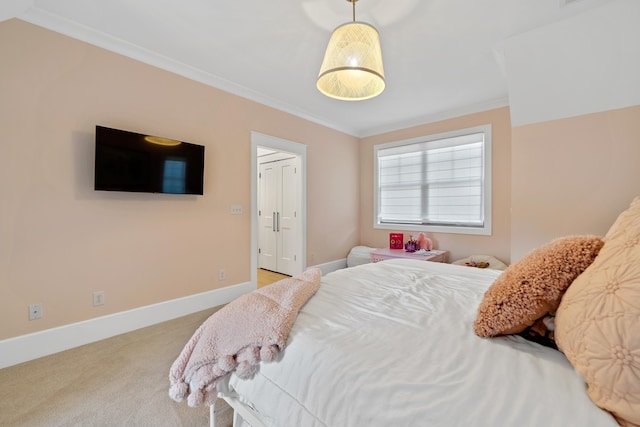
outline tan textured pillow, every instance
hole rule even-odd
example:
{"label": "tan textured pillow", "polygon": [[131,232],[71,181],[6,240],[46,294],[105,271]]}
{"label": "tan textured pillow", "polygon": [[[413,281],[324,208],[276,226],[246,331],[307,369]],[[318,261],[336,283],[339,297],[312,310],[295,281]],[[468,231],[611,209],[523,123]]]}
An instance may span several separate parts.
{"label": "tan textured pillow", "polygon": [[589,396],[598,406],[611,412],[623,426],[640,426],[640,196],[632,202],[629,209],[620,215],[605,237],[605,244],[595,261],[568,289],[557,311],[555,335],[556,343],[587,382]]}
{"label": "tan textured pillow", "polygon": [[474,326],[474,331],[478,336],[485,337],[518,333],[530,326],[538,319],[556,310],[565,291],[577,276],[581,274],[593,261],[604,243],[599,236],[570,236],[554,240],[536,249],[522,259],[508,267],[496,280],[486,292],[478,309],[478,313]]}

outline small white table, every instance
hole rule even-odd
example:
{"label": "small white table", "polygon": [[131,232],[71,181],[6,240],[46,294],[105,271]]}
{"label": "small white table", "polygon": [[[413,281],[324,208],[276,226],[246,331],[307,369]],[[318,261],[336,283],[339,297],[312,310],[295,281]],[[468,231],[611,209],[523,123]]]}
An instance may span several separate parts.
{"label": "small white table", "polygon": [[433,250],[423,255],[405,251],[404,249],[396,249],[382,248],[384,249],[379,249],[370,253],[371,262],[377,262],[389,259],[400,258],[416,259],[419,260],[435,262],[446,262],[446,257],[447,251],[441,250]]}

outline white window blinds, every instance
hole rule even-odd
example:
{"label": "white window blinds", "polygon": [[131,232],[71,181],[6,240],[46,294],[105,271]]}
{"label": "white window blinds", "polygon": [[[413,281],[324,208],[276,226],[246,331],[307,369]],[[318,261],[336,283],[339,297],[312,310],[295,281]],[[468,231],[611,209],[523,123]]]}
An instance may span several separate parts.
{"label": "white window blinds", "polygon": [[399,145],[377,149],[378,172],[378,224],[437,225],[463,227],[483,227],[485,222],[485,132],[477,132],[468,134],[445,138]]}

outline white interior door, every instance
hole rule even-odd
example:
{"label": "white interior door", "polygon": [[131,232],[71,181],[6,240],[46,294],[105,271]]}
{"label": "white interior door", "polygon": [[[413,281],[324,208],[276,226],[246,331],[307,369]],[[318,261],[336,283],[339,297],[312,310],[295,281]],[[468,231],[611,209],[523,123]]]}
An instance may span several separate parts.
{"label": "white interior door", "polygon": [[300,203],[299,162],[298,158],[289,158],[289,159],[260,164],[259,171],[258,201],[259,209],[258,215],[259,229],[259,250],[258,261],[259,267],[285,274],[292,275],[298,273],[297,260],[300,250],[298,242],[299,224],[298,212]]}
{"label": "white interior door", "polygon": [[259,176],[258,201],[259,211],[258,215],[259,229],[259,267],[273,271],[277,271],[277,259],[278,239],[276,226],[278,197],[277,169],[274,163],[260,164]]}
{"label": "white interior door", "polygon": [[277,234],[277,271],[286,274],[293,275],[298,251],[297,244],[297,212],[299,196],[296,159],[279,161],[278,163],[280,192],[279,209],[276,216]]}

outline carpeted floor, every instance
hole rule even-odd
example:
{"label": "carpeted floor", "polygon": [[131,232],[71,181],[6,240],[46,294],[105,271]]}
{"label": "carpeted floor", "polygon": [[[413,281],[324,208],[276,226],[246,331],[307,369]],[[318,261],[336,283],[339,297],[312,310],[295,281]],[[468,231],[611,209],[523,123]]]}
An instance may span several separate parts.
{"label": "carpeted floor", "polygon": [[[168,377],[169,368],[198,326],[214,312],[215,308],[49,356],[0,370],[0,426],[6,427],[23,426],[35,427],[44,426],[115,426],[192,427],[209,425],[209,407],[189,408],[185,402],[177,403],[168,397],[169,382]],[[221,425],[231,425],[231,409],[216,417]]]}

